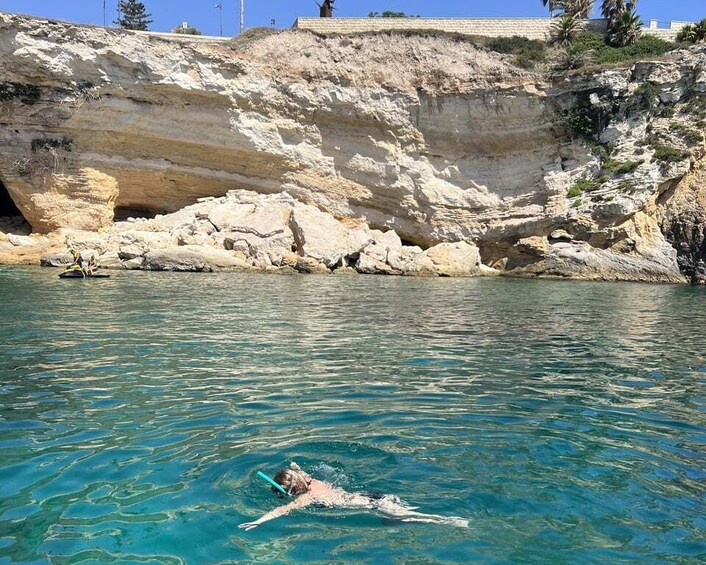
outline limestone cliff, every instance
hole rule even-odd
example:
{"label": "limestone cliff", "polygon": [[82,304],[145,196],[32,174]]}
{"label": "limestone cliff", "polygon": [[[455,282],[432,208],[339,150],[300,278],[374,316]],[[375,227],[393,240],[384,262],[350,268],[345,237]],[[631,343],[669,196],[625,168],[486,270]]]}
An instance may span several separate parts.
{"label": "limestone cliff", "polygon": [[504,57],[462,40],[441,36],[374,35],[324,38],[306,32],[254,33],[230,42],[193,41],[0,15],[0,181],[35,235],[28,239],[0,235],[0,261],[36,261],[41,254],[78,245],[96,250],[111,266],[133,268],[294,268],[301,270],[353,269],[359,272],[463,275],[500,272],[511,275],[681,282],[693,277],[704,254],[704,208],[695,205],[702,183],[706,78],[706,50],[698,48],[621,68],[558,76],[517,70]]}

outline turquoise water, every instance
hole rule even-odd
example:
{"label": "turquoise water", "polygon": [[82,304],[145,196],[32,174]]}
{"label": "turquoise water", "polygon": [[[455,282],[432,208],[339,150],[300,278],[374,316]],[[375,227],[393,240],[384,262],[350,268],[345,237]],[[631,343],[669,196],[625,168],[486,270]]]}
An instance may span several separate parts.
{"label": "turquoise water", "polygon": [[[0,272],[0,563],[282,563],[697,564],[706,561],[706,288],[491,279],[421,279],[370,277],[290,277],[224,274],[115,273],[110,280],[62,281],[53,270],[12,268]],[[392,522],[370,514],[327,509],[306,510],[245,533],[236,527],[281,503],[255,475],[259,468],[271,474],[292,459],[318,476],[350,490],[378,490],[396,494],[423,511],[470,518],[470,529]]]}

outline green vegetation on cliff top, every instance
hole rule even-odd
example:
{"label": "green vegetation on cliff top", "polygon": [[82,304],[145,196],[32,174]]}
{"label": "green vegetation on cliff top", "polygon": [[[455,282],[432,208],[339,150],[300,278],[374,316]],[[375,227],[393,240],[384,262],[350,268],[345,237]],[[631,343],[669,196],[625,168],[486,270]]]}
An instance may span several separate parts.
{"label": "green vegetation on cliff top", "polygon": [[578,35],[571,44],[578,54],[588,54],[592,63],[600,65],[632,61],[647,57],[660,56],[679,47],[676,43],[663,40],[653,36],[646,35],[639,38],[634,44],[623,47],[613,47],[607,44],[603,35],[596,32],[585,32]]}

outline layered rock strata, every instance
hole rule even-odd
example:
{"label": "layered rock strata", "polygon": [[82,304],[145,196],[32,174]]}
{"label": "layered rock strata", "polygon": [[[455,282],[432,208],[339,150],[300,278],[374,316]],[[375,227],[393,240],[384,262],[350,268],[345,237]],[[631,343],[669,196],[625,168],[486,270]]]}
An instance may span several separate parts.
{"label": "layered rock strata", "polygon": [[378,35],[322,38],[308,32],[254,33],[229,43],[179,43],[127,32],[0,15],[0,180],[33,232],[29,241],[0,236],[0,261],[28,261],[78,245],[99,251],[104,264],[124,268],[204,270],[214,268],[296,269],[312,273],[351,269],[364,273],[469,275],[500,272],[507,275],[680,282],[694,279],[703,255],[704,212],[694,195],[701,191],[706,80],[706,53],[703,48],[676,52],[663,60],[572,75],[534,74],[514,68],[506,58],[465,41],[441,36]]}

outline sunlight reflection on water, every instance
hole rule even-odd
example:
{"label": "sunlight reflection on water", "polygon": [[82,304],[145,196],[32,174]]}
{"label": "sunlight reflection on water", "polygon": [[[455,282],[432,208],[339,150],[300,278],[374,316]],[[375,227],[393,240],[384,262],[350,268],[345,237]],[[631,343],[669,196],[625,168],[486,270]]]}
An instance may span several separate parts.
{"label": "sunlight reflection on water", "polygon": [[[225,274],[118,273],[103,281],[60,281],[52,270],[10,269],[0,271],[0,450],[0,563],[101,561],[127,563],[313,562],[606,563],[702,563],[706,555],[706,522],[703,518],[706,466],[706,343],[698,314],[706,305],[704,289],[668,286],[475,279],[468,280],[361,277],[283,277]],[[236,527],[280,503],[254,475],[260,467],[274,472],[291,459],[349,490],[377,490],[394,493],[426,512],[470,517],[472,530],[389,523],[376,516],[321,509],[302,512],[247,533]]]}

